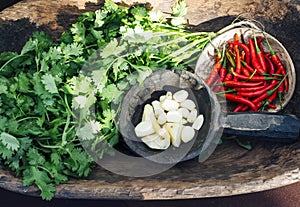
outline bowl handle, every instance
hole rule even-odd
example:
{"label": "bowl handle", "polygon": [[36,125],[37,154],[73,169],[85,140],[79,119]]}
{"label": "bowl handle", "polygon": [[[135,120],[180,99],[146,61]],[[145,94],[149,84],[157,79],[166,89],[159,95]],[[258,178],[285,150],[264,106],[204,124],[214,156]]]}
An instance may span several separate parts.
{"label": "bowl handle", "polygon": [[271,113],[253,112],[249,113],[227,113],[224,125],[224,129],[223,133],[231,135],[236,135],[242,138],[250,138],[259,140],[263,140],[279,142],[296,142],[299,138],[300,120],[296,117],[292,115],[280,114]]}

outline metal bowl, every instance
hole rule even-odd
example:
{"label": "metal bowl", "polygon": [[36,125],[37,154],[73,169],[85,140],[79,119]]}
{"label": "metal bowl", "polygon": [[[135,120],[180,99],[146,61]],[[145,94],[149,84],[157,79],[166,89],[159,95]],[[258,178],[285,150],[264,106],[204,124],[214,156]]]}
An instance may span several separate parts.
{"label": "metal bowl", "polygon": [[[229,41],[233,41],[233,37],[236,32],[239,36],[239,37],[243,36],[246,41],[249,37],[253,37],[253,29],[244,27],[240,27],[238,28],[234,28],[227,31],[219,35],[210,42],[212,43],[207,45],[199,57],[195,69],[195,74],[203,79],[207,79],[212,71],[215,63],[215,50],[214,46],[221,50],[222,50],[223,45]],[[260,30],[254,29],[256,37],[265,36],[267,37],[270,44],[283,63],[286,69],[289,86],[289,90],[284,93],[283,100],[282,104],[280,104],[278,99],[275,100],[276,109],[269,109],[266,111],[273,112],[277,112],[286,106],[292,97],[295,89],[296,78],[295,69],[294,65],[290,56],[288,52],[282,44],[275,38],[269,34],[264,32],[264,33]],[[269,52],[268,51],[267,45],[263,45],[265,52]]]}

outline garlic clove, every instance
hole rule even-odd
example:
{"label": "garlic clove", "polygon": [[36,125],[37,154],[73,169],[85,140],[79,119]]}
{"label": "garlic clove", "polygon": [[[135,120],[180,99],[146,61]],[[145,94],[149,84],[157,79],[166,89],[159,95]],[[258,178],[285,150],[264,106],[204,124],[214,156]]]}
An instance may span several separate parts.
{"label": "garlic clove", "polygon": [[180,146],[181,140],[180,138],[182,125],[178,123],[166,123],[165,126],[170,135],[171,139],[171,142],[173,146],[178,147]]}
{"label": "garlic clove", "polygon": [[173,111],[178,109],[179,105],[179,103],[173,100],[171,100],[167,99],[163,101],[161,105],[164,110],[169,111]]}
{"label": "garlic clove", "polygon": [[167,122],[173,122],[180,123],[182,119],[182,117],[181,113],[180,113],[177,111],[169,111],[167,114]]}
{"label": "garlic clove", "polygon": [[181,133],[181,140],[185,143],[189,142],[190,141],[194,138],[195,134],[195,130],[192,127],[188,126],[183,126]]}
{"label": "garlic clove", "polygon": [[155,131],[153,127],[152,122],[149,120],[145,120],[147,121],[143,121],[138,124],[135,128],[135,132],[138,137],[143,137],[154,133]]}
{"label": "garlic clove", "polygon": [[159,138],[159,135],[156,133],[149,135],[141,138],[141,139],[144,143],[153,141]]}
{"label": "garlic clove", "polygon": [[177,111],[182,114],[183,118],[187,118],[188,117],[190,113],[188,109],[186,108],[179,108]]}
{"label": "garlic clove", "polygon": [[187,121],[190,123],[192,123],[196,120],[197,116],[197,110],[195,109],[193,109],[189,114],[187,118]]}
{"label": "garlic clove", "polygon": [[192,125],[192,129],[193,128],[197,130],[199,130],[202,126],[204,122],[204,118],[203,114],[200,114],[196,119]]}
{"label": "garlic clove", "polygon": [[144,121],[148,120],[152,121],[156,119],[155,117],[153,108],[150,104],[146,104],[144,107],[143,115],[142,117],[142,121]]}
{"label": "garlic clove", "polygon": [[194,102],[192,100],[188,99],[186,99],[186,100],[180,103],[180,106],[187,109],[191,111],[192,110],[196,108],[194,107],[196,107]]}
{"label": "garlic clove", "polygon": [[167,149],[170,145],[170,137],[168,138],[160,136],[159,138],[154,141],[159,147],[159,149]]}
{"label": "garlic clove", "polygon": [[161,108],[161,103],[158,101],[156,100],[152,102],[152,104],[154,111],[155,116],[157,117],[161,114],[165,112],[164,111],[162,107]]}
{"label": "garlic clove", "polygon": [[179,90],[181,91],[177,91],[175,94],[174,92],[173,99],[178,102],[182,102],[188,98],[188,92],[185,90]]}
{"label": "garlic clove", "polygon": [[157,119],[158,124],[162,125],[166,123],[167,119],[167,117],[166,113],[163,113],[159,115]]}

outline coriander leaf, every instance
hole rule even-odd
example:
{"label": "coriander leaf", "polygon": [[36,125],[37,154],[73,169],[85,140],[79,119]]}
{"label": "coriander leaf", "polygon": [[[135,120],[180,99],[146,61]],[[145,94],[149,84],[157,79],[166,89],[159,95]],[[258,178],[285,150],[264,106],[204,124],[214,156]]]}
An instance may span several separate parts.
{"label": "coriander leaf", "polygon": [[13,156],[14,152],[6,147],[4,144],[0,143],[0,154],[2,159],[9,159]]}
{"label": "coriander leaf", "polygon": [[29,161],[30,166],[31,165],[43,165],[45,162],[45,157],[39,153],[37,149],[33,148],[30,148],[27,153],[27,157]]}
{"label": "coriander leaf", "polygon": [[23,172],[23,184],[26,186],[33,185],[31,184],[36,184],[41,191],[41,195],[43,199],[48,200],[52,199],[54,195],[55,189],[54,185],[51,183],[50,182],[51,180],[47,174],[44,170],[40,170],[36,167],[35,166],[31,166]]}
{"label": "coriander leaf", "polygon": [[88,100],[86,96],[80,95],[78,96],[77,96],[73,98],[72,107],[75,109],[81,109],[85,108]]}
{"label": "coriander leaf", "polygon": [[68,57],[71,56],[78,56],[82,55],[83,51],[83,49],[82,45],[81,45],[76,42],[75,43],[69,44],[63,46],[63,51],[62,51],[64,55]]}
{"label": "coriander leaf", "polygon": [[7,149],[14,151],[18,150],[20,146],[20,144],[17,138],[7,133],[3,132],[2,132],[0,136],[0,139],[3,145],[6,146]]}
{"label": "coriander leaf", "polygon": [[112,1],[110,0],[105,0],[104,6],[104,10],[106,10],[110,12],[112,12],[117,11],[118,7],[119,6]]}
{"label": "coriander leaf", "polygon": [[85,44],[85,36],[86,30],[85,26],[83,22],[77,22],[73,24],[71,29],[70,30],[74,36],[73,37],[74,41],[76,42],[80,42],[84,44]]}
{"label": "coriander leaf", "polygon": [[98,69],[100,70],[96,70],[92,72],[92,78],[96,87],[100,93],[101,93],[103,89],[106,84],[108,79],[107,78],[107,74],[106,76],[107,71],[102,69]]}
{"label": "coriander leaf", "polygon": [[183,17],[175,17],[171,19],[171,24],[174,26],[180,26],[185,24],[186,23],[186,19]]}
{"label": "coriander leaf", "polygon": [[105,23],[104,19],[107,15],[107,12],[102,10],[99,10],[95,11],[95,17],[96,15],[95,22],[95,27],[100,27]]}
{"label": "coriander leaf", "polygon": [[103,88],[103,90],[101,94],[101,99],[106,99],[113,102],[113,103],[117,104],[121,95],[123,94],[123,91],[120,91],[115,84],[111,84],[107,86],[108,87]]}
{"label": "coriander leaf", "polygon": [[22,49],[21,51],[21,55],[23,55],[27,53],[35,50],[37,46],[37,40],[29,39],[25,44]]}
{"label": "coriander leaf", "polygon": [[73,77],[69,82],[71,86],[72,91],[71,91],[73,95],[84,94],[86,94],[92,92],[93,89],[91,87],[91,79],[88,77],[80,75],[79,77]]}
{"label": "coriander leaf", "polygon": [[97,134],[100,130],[101,127],[100,123],[94,120],[87,122],[83,127],[79,129],[77,134],[78,136],[79,137],[84,140],[90,140],[95,138],[95,134]]}
{"label": "coriander leaf", "polygon": [[51,157],[50,155],[51,159],[51,162],[56,165],[59,165],[61,161],[61,159],[60,155],[56,152],[52,152]]}
{"label": "coriander leaf", "polygon": [[4,116],[0,116],[0,131],[4,131],[6,127],[7,119],[8,118]]}
{"label": "coriander leaf", "polygon": [[187,6],[185,1],[183,0],[179,0],[174,6],[172,9],[172,16],[177,17],[182,17],[186,15],[187,13]]}
{"label": "coriander leaf", "polygon": [[125,45],[122,45],[118,46],[118,42],[117,39],[114,39],[111,41],[105,46],[100,54],[100,55],[102,58],[106,58],[112,55],[117,56],[122,52],[124,52],[126,48],[125,49]]}
{"label": "coriander leaf", "polygon": [[25,92],[30,92],[30,84],[31,86],[30,80],[25,73],[23,73],[23,72],[19,74],[17,79],[18,81],[18,87],[19,91],[23,92],[27,93]]}
{"label": "coriander leaf", "polygon": [[54,94],[58,94],[58,89],[57,89],[54,77],[50,74],[46,74],[42,76],[42,83],[44,84],[45,88],[49,93]]}
{"label": "coriander leaf", "polygon": [[80,148],[75,148],[71,151],[70,155],[73,161],[74,161],[74,165],[72,167],[72,171],[76,171],[76,172],[79,176],[83,176],[87,177],[91,170],[90,167],[90,165],[93,161],[89,155],[84,151]]}

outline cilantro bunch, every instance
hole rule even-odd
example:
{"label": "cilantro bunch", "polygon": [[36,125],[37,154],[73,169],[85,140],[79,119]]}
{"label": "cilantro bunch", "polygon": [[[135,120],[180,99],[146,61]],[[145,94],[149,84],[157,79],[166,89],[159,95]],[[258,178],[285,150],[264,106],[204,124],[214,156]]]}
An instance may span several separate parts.
{"label": "cilantro bunch", "polygon": [[95,164],[93,157],[99,159],[106,153],[111,154],[109,149],[119,142],[118,123],[114,120],[119,111],[122,98],[125,92],[130,86],[142,81],[156,69],[174,69],[191,70],[190,63],[197,58],[198,54],[216,34],[207,32],[192,33],[184,29],[186,9],[185,1],[180,1],[174,6],[172,15],[166,18],[160,11],[151,11],[142,5],[127,7],[117,5],[110,0],[106,0],[103,8],[94,12],[86,12],[80,15],[77,22],[67,31],[63,33],[59,43],[54,43],[45,33],[34,33],[32,38],[26,43],[19,54],[12,52],[5,52],[0,55],[0,160],[18,176],[22,177],[24,186],[36,185],[41,191],[42,199],[50,200],[54,195],[56,185],[67,182],[70,177],[77,178],[88,176]]}

